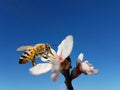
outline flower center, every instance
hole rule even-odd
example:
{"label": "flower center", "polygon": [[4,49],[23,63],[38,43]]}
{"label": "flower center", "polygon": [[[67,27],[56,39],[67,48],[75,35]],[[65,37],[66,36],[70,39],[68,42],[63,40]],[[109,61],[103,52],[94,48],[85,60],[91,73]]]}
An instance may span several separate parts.
{"label": "flower center", "polygon": [[59,56],[59,60],[62,61],[63,60],[62,56]]}

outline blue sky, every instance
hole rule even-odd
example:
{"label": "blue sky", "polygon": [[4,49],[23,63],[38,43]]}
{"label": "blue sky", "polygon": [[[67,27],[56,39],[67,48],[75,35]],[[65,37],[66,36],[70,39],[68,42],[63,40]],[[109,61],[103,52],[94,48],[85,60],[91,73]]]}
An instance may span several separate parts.
{"label": "blue sky", "polygon": [[[120,76],[120,71],[119,73],[120,65],[119,67],[120,59],[120,4],[120,0],[58,0],[1,0],[0,1],[0,47],[1,52],[0,53],[1,57],[0,62],[0,90],[58,90],[65,90],[64,77],[61,75],[59,80],[55,83],[50,79],[51,71],[45,74],[40,76],[34,76],[29,73],[29,68],[31,67],[31,63],[27,63],[26,65],[19,65],[18,60],[22,52],[17,52],[16,50],[19,46],[26,45],[33,45],[39,43],[43,43],[58,44],[69,34],[73,35],[74,39],[74,46],[73,50],[71,54],[72,63],[73,67],[74,67],[79,53],[84,52],[85,58],[97,68],[99,69],[99,74],[90,76],[82,75],[73,81],[73,85],[75,90],[120,90],[120,85],[119,87],[120,79],[118,76]],[[57,47],[52,47],[56,50],[57,50]],[[39,62],[41,60],[36,60]]]}

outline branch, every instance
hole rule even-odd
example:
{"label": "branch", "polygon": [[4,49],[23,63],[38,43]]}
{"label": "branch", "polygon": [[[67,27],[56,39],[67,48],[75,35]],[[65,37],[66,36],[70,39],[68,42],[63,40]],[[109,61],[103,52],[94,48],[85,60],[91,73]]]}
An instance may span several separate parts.
{"label": "branch", "polygon": [[70,57],[67,57],[65,61],[64,59],[64,62],[61,63],[61,72],[65,78],[65,82],[66,86],[67,89],[65,90],[74,90],[72,85],[72,81],[70,73],[71,64],[71,60]]}
{"label": "branch", "polygon": [[71,72],[71,78],[72,80],[76,78],[83,73],[80,69],[79,71],[79,65],[77,65]]}

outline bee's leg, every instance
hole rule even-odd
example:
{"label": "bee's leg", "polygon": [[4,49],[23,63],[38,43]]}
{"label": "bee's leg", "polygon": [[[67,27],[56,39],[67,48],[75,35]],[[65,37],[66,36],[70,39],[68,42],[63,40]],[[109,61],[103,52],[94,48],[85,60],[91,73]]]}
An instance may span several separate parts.
{"label": "bee's leg", "polygon": [[32,61],[32,66],[38,65],[37,64],[34,58]]}

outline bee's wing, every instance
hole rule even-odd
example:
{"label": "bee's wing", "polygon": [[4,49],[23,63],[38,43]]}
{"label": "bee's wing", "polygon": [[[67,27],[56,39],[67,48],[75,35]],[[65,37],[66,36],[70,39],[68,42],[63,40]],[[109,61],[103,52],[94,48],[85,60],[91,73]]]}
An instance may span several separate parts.
{"label": "bee's wing", "polygon": [[72,50],[73,46],[73,37],[74,36],[70,35],[68,36],[62,41],[58,47],[57,55],[60,56],[64,57],[63,58],[63,59],[67,58],[70,54]]}
{"label": "bee's wing", "polygon": [[18,48],[17,51],[21,51],[25,50],[29,48],[32,48],[32,46],[22,46]]}
{"label": "bee's wing", "polygon": [[40,75],[45,73],[51,70],[52,66],[52,64],[48,63],[42,63],[38,64],[28,70],[32,73],[30,74],[36,75]]}

